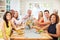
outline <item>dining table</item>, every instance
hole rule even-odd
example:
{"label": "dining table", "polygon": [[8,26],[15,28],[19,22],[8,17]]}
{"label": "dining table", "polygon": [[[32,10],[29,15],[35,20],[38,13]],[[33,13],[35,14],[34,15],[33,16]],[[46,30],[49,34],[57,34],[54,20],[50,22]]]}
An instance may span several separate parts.
{"label": "dining table", "polygon": [[40,32],[36,32],[36,29],[32,29],[34,28],[30,29],[24,29],[23,33],[24,32],[23,34],[18,34],[16,31],[11,35],[10,40],[52,40],[52,38],[48,33],[44,32],[38,33]]}

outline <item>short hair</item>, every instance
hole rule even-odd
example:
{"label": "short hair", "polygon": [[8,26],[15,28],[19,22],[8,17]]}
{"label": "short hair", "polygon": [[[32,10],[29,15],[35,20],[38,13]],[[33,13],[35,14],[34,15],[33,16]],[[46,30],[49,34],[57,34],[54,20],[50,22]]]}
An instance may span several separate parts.
{"label": "short hair", "polygon": [[50,16],[49,20],[51,21],[51,17],[54,15],[56,18],[56,25],[59,21],[59,16],[56,14],[52,13]]}
{"label": "short hair", "polygon": [[44,10],[44,12],[48,12],[49,14],[49,11],[48,10]]}

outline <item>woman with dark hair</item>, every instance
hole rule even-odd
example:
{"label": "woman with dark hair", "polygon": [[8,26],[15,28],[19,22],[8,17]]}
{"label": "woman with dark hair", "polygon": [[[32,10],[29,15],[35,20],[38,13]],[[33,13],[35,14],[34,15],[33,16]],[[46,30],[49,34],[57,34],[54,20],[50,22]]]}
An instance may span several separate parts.
{"label": "woman with dark hair", "polygon": [[53,14],[50,15],[50,22],[51,22],[49,26],[48,27],[48,33],[51,37],[52,35],[53,40],[58,40],[58,37],[60,36],[60,32],[59,28],[60,30],[60,25],[58,24],[59,20],[59,16],[53,13]]}
{"label": "woman with dark hair", "polygon": [[49,25],[48,30],[49,35],[51,35],[53,39],[54,40],[58,40],[58,38],[60,35],[60,30],[59,32],[60,26],[60,24],[58,24],[59,20],[59,16],[56,14],[51,14],[50,16],[50,20],[51,24]]}
{"label": "woman with dark hair", "polygon": [[[44,29],[48,28],[48,33],[50,36],[52,36],[53,40],[58,40],[58,38],[60,36],[60,30],[59,29],[60,29],[60,24],[57,23],[59,22],[59,16],[53,13],[53,14],[50,15],[50,24],[44,28]],[[42,29],[43,29],[43,28]]]}
{"label": "woman with dark hair", "polygon": [[12,19],[12,14],[8,11],[4,14],[3,18],[2,27],[2,31],[1,29],[2,33],[0,32],[1,35],[0,36],[2,38],[5,40],[9,40],[10,35],[11,33],[12,27],[13,25],[13,27],[16,31],[16,26],[12,24],[14,23],[10,20]]}

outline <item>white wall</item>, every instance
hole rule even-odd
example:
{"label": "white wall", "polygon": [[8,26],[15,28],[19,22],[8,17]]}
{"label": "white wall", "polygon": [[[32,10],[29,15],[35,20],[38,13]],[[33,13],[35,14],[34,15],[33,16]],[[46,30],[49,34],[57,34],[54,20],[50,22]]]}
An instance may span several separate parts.
{"label": "white wall", "polygon": [[[17,10],[19,12],[19,16],[20,14],[24,14],[28,12],[26,11],[31,8],[29,8],[29,3],[32,3],[34,6],[34,3],[39,3],[40,7],[42,10],[43,12],[46,8],[47,9],[50,11],[51,14],[53,10],[56,9],[58,10],[58,14],[60,15],[60,0],[11,0],[11,4],[9,5],[11,5],[11,9]],[[44,5],[45,5],[45,6],[44,7]]]}
{"label": "white wall", "polygon": [[10,8],[15,10],[18,11],[19,15],[20,13],[20,0],[10,0],[11,4],[10,2]]}
{"label": "white wall", "polygon": [[[53,10],[56,9],[58,10],[58,14],[60,15],[60,1],[58,0],[20,0],[21,2],[20,6],[21,4],[21,13],[25,14],[26,12],[29,8],[29,3],[39,3],[40,6],[44,8],[44,10],[47,9],[50,11],[51,14]],[[44,7],[44,6],[46,3],[47,5]]]}

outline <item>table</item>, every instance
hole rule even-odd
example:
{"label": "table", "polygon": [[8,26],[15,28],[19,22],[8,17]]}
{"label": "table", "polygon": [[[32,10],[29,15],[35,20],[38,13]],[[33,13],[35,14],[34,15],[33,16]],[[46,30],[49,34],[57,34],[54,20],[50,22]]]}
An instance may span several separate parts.
{"label": "table", "polygon": [[28,29],[30,30],[25,30],[23,35],[19,35],[15,34],[16,35],[12,34],[11,39],[12,40],[52,40],[52,36],[51,38],[47,33],[40,33],[40,34],[35,32],[34,29]]}

